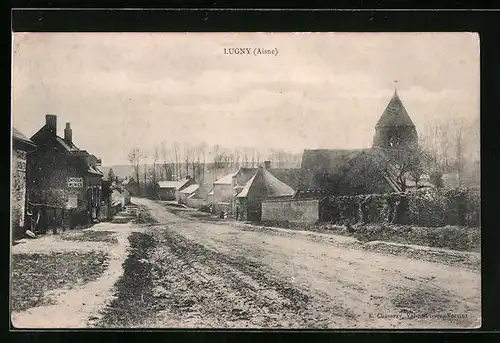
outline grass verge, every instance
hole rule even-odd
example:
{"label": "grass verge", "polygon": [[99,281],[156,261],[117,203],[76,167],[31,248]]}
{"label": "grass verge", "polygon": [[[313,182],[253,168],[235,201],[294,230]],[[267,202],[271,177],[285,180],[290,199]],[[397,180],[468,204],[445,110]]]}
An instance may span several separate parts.
{"label": "grass verge", "polygon": [[481,229],[455,226],[438,227],[434,228],[384,224],[355,224],[351,226],[338,225],[326,223],[322,224],[300,224],[285,222],[262,222],[259,224],[263,226],[276,227],[290,229],[315,231],[353,237],[362,242],[379,241],[383,241],[404,244],[410,244],[461,251],[476,252],[480,252],[481,242]]}
{"label": "grass verge", "polygon": [[106,308],[99,323],[96,324],[97,327],[119,327],[124,328],[140,326],[143,321],[148,319],[151,314],[154,305],[153,286],[151,271],[151,266],[148,260],[148,256],[151,250],[155,249],[155,241],[153,237],[147,234],[134,232],[129,236],[130,246],[130,251],[128,256],[123,265],[124,272],[118,281],[115,286],[115,297]]}
{"label": "grass verge", "polygon": [[65,253],[39,254],[17,254],[12,256],[11,297],[11,305],[12,311],[17,312],[23,311],[27,309],[52,303],[52,300],[46,298],[45,293],[52,290],[63,288],[70,288],[81,285],[97,279],[106,270],[107,266],[108,257],[106,253],[98,252],[78,253],[78,254],[63,252]]}
{"label": "grass verge", "polygon": [[60,239],[70,241],[100,242],[111,243],[115,244],[118,242],[115,236],[114,238],[114,233],[109,231],[83,231],[81,232],[67,232],[60,235]]}

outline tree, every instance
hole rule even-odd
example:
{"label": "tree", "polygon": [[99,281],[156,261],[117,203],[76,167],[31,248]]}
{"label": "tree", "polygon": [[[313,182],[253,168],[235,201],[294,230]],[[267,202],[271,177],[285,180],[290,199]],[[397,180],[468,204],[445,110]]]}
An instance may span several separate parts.
{"label": "tree", "polygon": [[463,164],[464,160],[462,144],[463,134],[462,136],[463,130],[463,123],[458,121],[457,126],[455,131],[456,153],[456,163],[458,175],[459,182],[459,186],[463,186]]}
{"label": "tree", "polygon": [[389,174],[395,176],[395,180],[402,191],[405,191],[407,187],[407,177],[411,176],[415,181],[418,188],[418,183],[425,170],[424,166],[430,161],[429,156],[420,146],[416,145],[417,146],[387,149],[386,150],[386,156],[388,157],[386,165],[386,170]]}
{"label": "tree", "polygon": [[156,185],[157,179],[157,162],[159,158],[159,147],[157,146],[155,146],[153,153],[153,164],[152,177],[152,181],[153,185]]}
{"label": "tree", "polygon": [[133,165],[135,177],[137,183],[139,186],[139,173],[140,175],[139,167],[141,159],[142,157],[143,159],[143,155],[141,152],[138,148],[132,148],[128,154],[128,158],[129,162]]}
{"label": "tree", "polygon": [[173,177],[174,169],[175,166],[173,162],[169,166],[170,155],[165,142],[163,142],[162,141],[160,151],[161,149],[161,154],[163,161],[163,167],[164,171],[165,179],[171,181]]}
{"label": "tree", "polygon": [[178,142],[174,142],[173,144],[173,148],[175,157],[175,171],[176,177],[175,177],[178,181],[180,178],[181,171],[180,166],[180,158],[179,153],[180,149],[180,145]]}
{"label": "tree", "polygon": [[143,189],[143,193],[144,197],[146,195],[147,179],[147,165],[146,160],[147,156],[146,154],[142,154],[142,156],[144,159],[144,173],[143,177],[144,177]]}
{"label": "tree", "polygon": [[108,172],[107,179],[112,182],[116,181],[116,176],[112,168],[110,168]]}

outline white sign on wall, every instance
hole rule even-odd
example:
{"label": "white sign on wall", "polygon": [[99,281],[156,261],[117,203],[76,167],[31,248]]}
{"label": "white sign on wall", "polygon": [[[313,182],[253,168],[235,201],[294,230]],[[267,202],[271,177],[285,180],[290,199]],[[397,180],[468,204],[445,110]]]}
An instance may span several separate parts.
{"label": "white sign on wall", "polygon": [[78,200],[77,195],[70,195],[68,199],[68,201],[66,207],[68,209],[76,208],[78,204]]}
{"label": "white sign on wall", "polygon": [[68,178],[68,187],[73,188],[82,188],[83,186],[83,178],[79,177],[72,177]]}

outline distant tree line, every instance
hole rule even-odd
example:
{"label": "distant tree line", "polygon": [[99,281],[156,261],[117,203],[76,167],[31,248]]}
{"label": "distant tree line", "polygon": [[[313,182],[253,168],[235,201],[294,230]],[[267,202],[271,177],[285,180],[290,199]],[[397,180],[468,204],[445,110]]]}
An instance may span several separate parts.
{"label": "distant tree line", "polygon": [[292,167],[299,168],[301,161],[301,154],[293,153],[280,149],[260,149],[252,147],[239,147],[231,149],[218,145],[210,147],[204,143],[197,145],[182,145],[178,142],[168,143],[164,141],[154,147],[150,153],[133,147],[128,154],[128,160],[133,168],[133,178],[138,181],[141,196],[154,197],[156,183],[161,180],[172,181],[184,179],[188,176],[194,178],[198,184],[212,184],[219,175],[234,171],[241,167],[257,167],[262,165],[266,160],[270,160],[274,168]]}

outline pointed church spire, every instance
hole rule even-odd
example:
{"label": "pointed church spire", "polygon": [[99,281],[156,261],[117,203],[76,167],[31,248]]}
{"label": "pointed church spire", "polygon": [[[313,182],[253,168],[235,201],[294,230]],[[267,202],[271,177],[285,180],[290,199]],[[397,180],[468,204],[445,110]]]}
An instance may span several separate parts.
{"label": "pointed church spire", "polygon": [[375,128],[376,132],[373,146],[384,147],[393,147],[393,144],[399,144],[403,142],[410,144],[416,142],[418,137],[415,126],[408,114],[398,95],[396,86],[397,80],[393,82],[395,86],[394,94],[377,123]]}

